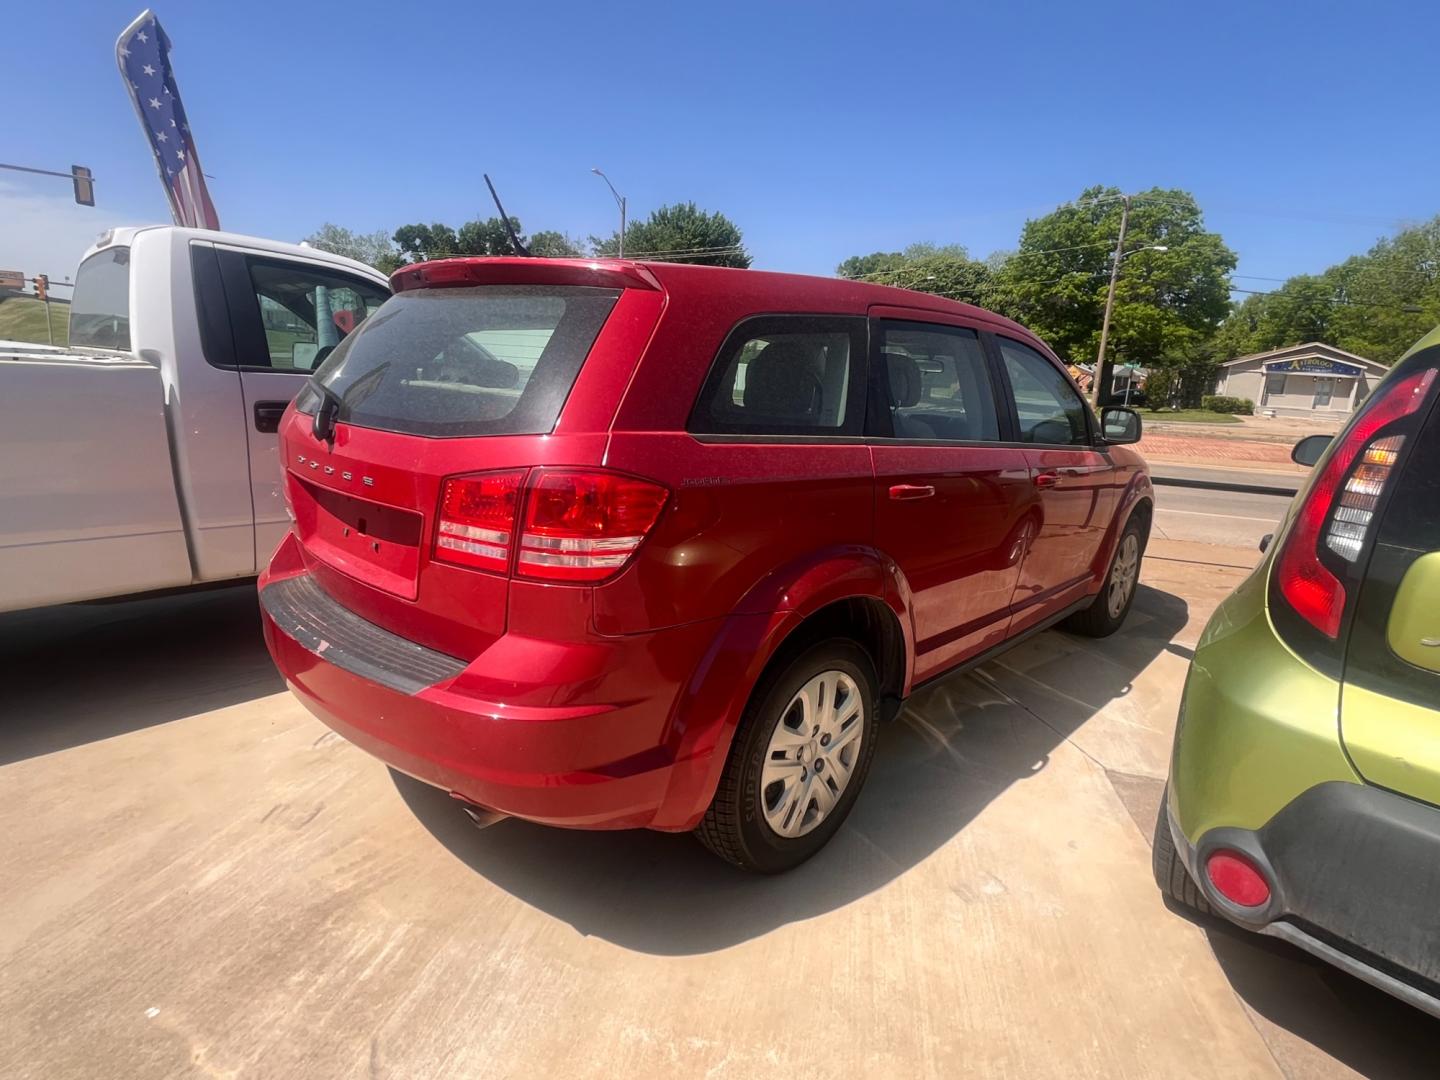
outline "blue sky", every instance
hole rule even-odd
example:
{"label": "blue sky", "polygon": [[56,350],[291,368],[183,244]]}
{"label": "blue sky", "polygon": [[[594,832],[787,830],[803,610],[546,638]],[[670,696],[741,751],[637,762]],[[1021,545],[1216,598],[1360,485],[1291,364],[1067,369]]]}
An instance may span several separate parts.
{"label": "blue sky", "polygon": [[[155,0],[174,47],[171,58],[224,227],[294,241],[327,220],[366,232],[417,220],[456,223],[492,212],[480,173],[488,171],[528,231],[552,227],[581,237],[614,229],[614,203],[589,166],[601,165],[629,198],[633,218],[664,202],[691,199],[734,218],[759,267],[828,274],[843,257],[923,240],[965,243],[976,256],[1013,246],[1022,224],[1095,183],[1188,188],[1240,258],[1238,288],[1272,288],[1263,278],[1320,270],[1399,227],[1440,214],[1440,158],[1432,48],[1440,27],[1440,4],[1234,3],[872,5],[759,3],[183,3]],[[86,242],[108,225],[168,219],[163,193],[113,60],[114,40],[139,3],[13,4],[1,53],[10,90],[0,160],[49,168],[88,164],[98,177],[95,210],[71,206],[67,183],[0,173],[0,266],[66,275]]]}

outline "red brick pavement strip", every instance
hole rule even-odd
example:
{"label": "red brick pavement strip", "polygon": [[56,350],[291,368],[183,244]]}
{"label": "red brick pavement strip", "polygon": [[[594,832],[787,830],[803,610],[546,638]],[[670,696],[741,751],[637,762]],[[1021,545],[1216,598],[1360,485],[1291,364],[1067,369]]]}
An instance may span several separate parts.
{"label": "red brick pavement strip", "polygon": [[1137,447],[1141,454],[1150,458],[1197,464],[1221,464],[1226,465],[1253,464],[1269,468],[1277,465],[1294,466],[1290,456],[1290,445],[1249,439],[1151,433],[1143,436]]}

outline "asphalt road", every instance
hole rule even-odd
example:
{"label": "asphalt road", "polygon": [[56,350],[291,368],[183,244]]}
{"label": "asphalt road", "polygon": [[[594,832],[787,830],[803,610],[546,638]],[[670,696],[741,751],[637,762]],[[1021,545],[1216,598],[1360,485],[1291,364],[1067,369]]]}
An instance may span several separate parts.
{"label": "asphalt road", "polygon": [[1159,538],[1255,548],[1264,534],[1274,532],[1291,500],[1289,496],[1264,495],[1245,492],[1223,491],[1157,484],[1153,535]]}

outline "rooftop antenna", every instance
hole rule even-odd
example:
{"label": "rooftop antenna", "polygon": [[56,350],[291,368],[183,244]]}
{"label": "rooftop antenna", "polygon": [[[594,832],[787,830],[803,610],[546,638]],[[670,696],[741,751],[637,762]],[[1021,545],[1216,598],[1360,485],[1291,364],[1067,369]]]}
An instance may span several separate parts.
{"label": "rooftop antenna", "polygon": [[496,206],[503,224],[508,234],[516,254],[523,257],[529,257],[531,252],[523,245],[511,224],[511,220],[506,213],[501,203],[495,188],[488,174],[482,174]]}

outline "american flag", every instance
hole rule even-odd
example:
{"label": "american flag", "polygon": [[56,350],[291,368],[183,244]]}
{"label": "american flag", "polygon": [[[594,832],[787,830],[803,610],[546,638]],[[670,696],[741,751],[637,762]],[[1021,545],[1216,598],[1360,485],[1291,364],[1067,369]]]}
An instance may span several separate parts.
{"label": "american flag", "polygon": [[116,45],[117,63],[153,152],[176,224],[219,230],[218,216],[208,193],[194,141],[169,60],[170,42],[153,13],[147,9],[121,33]]}

